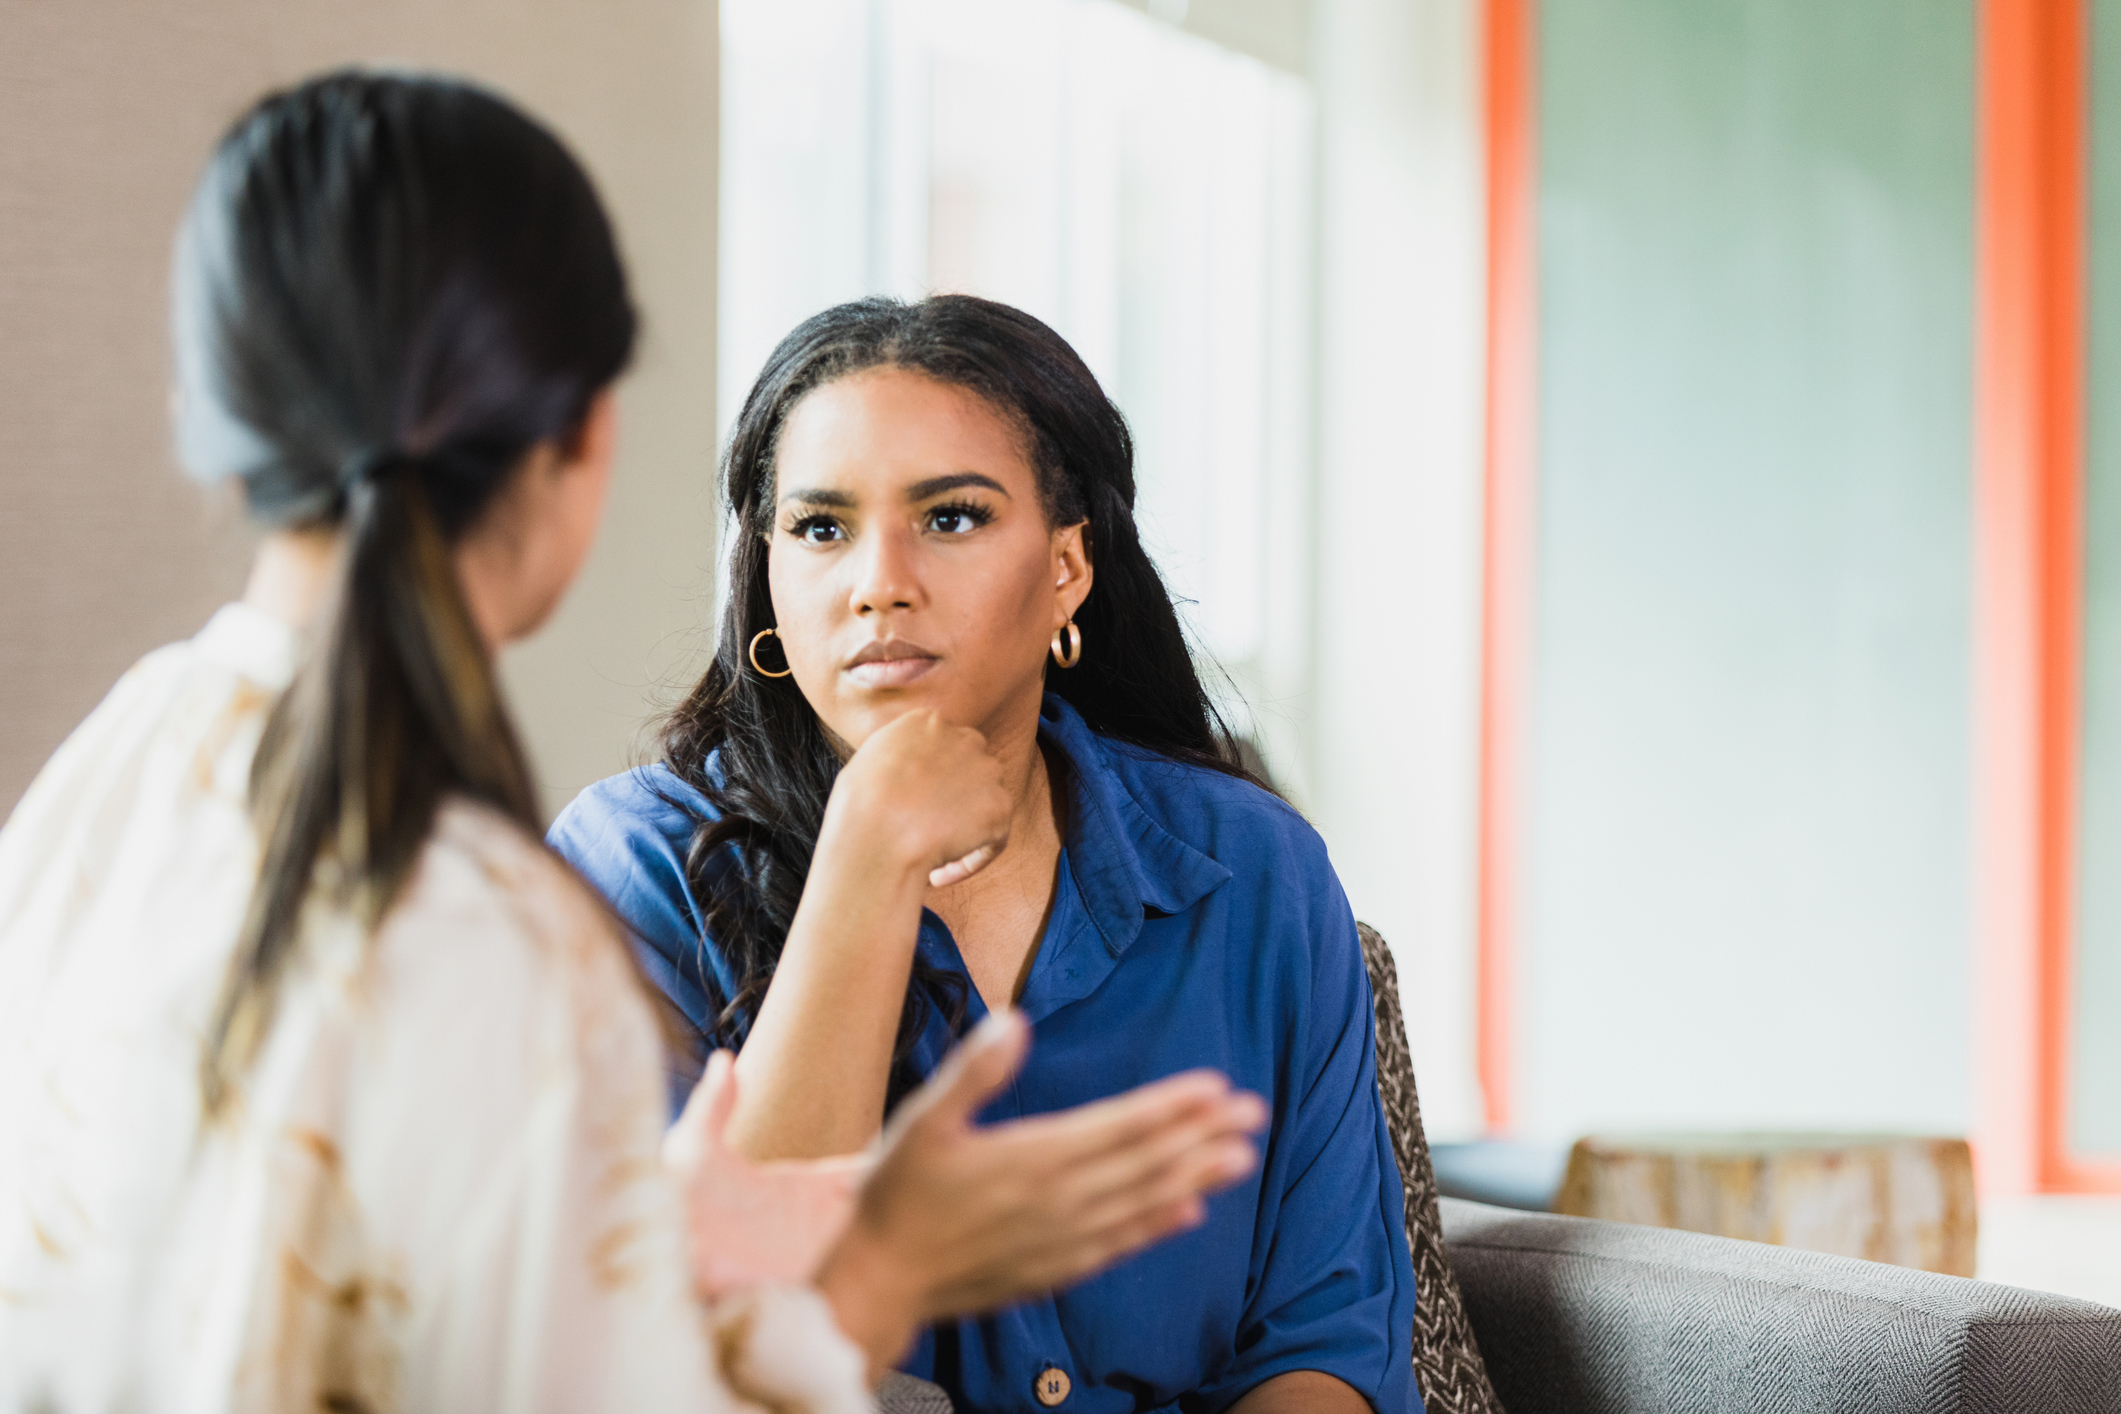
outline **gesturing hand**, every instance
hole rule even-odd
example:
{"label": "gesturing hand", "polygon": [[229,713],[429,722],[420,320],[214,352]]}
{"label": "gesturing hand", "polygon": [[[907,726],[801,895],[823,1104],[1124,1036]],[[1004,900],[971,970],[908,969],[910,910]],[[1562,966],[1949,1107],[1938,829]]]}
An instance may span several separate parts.
{"label": "gesturing hand", "polygon": [[698,1291],[710,1298],[760,1283],[796,1284],[809,1281],[852,1217],[860,1185],[876,1162],[873,1153],[806,1161],[754,1163],[726,1145],[725,1131],[736,1100],[738,1084],[730,1052],[719,1051],[712,1055],[680,1118],[664,1137],[663,1159],[679,1180],[687,1209],[693,1276]]}
{"label": "gesturing hand", "polygon": [[1232,1092],[1225,1078],[1210,1071],[1189,1072],[1071,1110],[980,1128],[971,1118],[1019,1069],[1029,1044],[1028,1026],[1013,1011],[991,1017],[896,1114],[883,1139],[877,1167],[862,1187],[852,1220],[818,1278],[845,1326],[881,1366],[895,1360],[920,1324],[977,1312],[1074,1282],[1165,1236],[1202,1221],[1204,1196],[1249,1172],[1255,1157],[1247,1136],[1265,1123],[1265,1106],[1256,1096]]}

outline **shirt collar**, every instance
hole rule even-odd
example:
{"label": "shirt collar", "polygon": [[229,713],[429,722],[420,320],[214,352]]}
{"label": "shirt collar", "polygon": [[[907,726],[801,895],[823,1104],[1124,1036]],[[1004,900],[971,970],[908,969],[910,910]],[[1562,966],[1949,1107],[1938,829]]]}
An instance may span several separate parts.
{"label": "shirt collar", "polygon": [[1186,768],[1144,757],[1137,761],[1101,741],[1071,705],[1049,692],[1042,702],[1040,737],[1060,750],[1070,765],[1067,860],[1083,903],[1110,956],[1115,959],[1137,938],[1147,914],[1172,915],[1183,911],[1233,877],[1225,866],[1173,835],[1147,813],[1133,791],[1130,778],[1144,768],[1181,771]]}

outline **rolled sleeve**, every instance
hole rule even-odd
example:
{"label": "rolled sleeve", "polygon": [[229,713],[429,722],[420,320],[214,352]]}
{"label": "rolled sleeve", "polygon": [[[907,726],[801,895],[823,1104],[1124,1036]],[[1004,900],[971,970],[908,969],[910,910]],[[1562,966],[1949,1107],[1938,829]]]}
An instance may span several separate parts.
{"label": "rolled sleeve", "polygon": [[1313,913],[1313,971],[1307,1006],[1295,1026],[1303,1037],[1286,1095],[1296,1096],[1293,1112],[1281,1116],[1273,1133],[1260,1231],[1272,1235],[1254,1266],[1255,1282],[1238,1328],[1235,1359],[1199,1396],[1205,1409],[1220,1411],[1273,1376],[1308,1369],[1346,1381],[1383,1414],[1402,1414],[1422,1407],[1411,1377],[1411,1336],[1416,1295],[1405,1245],[1402,1189],[1377,1089],[1372,999],[1352,915],[1336,886]]}

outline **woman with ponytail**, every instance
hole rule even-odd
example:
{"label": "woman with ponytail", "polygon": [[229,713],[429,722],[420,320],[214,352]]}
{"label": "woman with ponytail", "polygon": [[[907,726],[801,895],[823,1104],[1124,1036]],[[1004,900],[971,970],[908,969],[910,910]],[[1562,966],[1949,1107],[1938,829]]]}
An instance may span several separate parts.
{"label": "woman with ponytail", "polygon": [[1245,1170],[1258,1102],[1201,1073],[1054,1119],[976,1128],[970,1115],[1008,1082],[1027,1045],[1022,1024],[1004,1017],[966,1045],[863,1158],[757,1166],[721,1142],[740,1092],[721,1057],[665,1143],[665,1058],[655,1013],[614,920],[540,839],[531,774],[496,683],[494,653],[544,621],[586,557],[614,461],[614,384],[629,360],[636,324],[611,230],[585,173],[551,134],[498,97],[447,79],[343,72],[264,99],[220,143],[185,218],[174,271],[180,455],[197,476],[237,479],[263,534],[249,589],[192,639],[148,655],[60,749],[0,832],[0,1410],[858,1410],[922,1321],[990,1308],[1064,1283],[1198,1219],[1200,1196]]}
{"label": "woman with ponytail", "polygon": [[964,1408],[1082,1410],[1405,1411],[1420,1408],[1409,1367],[1414,1294],[1396,1165],[1377,1093],[1371,997],[1352,915],[1318,837],[1295,811],[1245,775],[1198,679],[1169,595],[1136,530],[1132,449],[1125,421],[1066,342],[1021,310],[962,295],[862,300],[810,318],[775,349],[736,419],[721,478],[734,538],[716,660],[668,725],[663,762],[595,785],[561,814],[549,837],[631,924],[647,971],[693,1025],[699,1048],[741,1047],[733,1142],[761,1161],[836,1153],[867,1142],[972,1020],[1013,1007],[1037,1026],[1038,1048],[993,1115],[1037,1115],[1201,1065],[1221,1069],[1267,1098],[1272,1116],[1260,1171],[1209,1205],[1205,1226],[1073,1289],[987,1317],[936,1323],[907,1368],[940,1382]]}

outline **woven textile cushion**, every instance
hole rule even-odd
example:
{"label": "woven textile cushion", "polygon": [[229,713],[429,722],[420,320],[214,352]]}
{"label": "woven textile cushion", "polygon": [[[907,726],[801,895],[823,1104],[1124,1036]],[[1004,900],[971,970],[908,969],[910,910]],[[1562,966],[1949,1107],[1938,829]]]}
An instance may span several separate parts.
{"label": "woven textile cushion", "polygon": [[894,1371],[886,1374],[877,1391],[878,1414],[953,1414],[953,1406],[946,1391],[932,1383]]}
{"label": "woven textile cushion", "polygon": [[1436,1183],[1423,1130],[1393,959],[1382,937],[1367,924],[1357,924],[1374,998],[1379,1089],[1404,1186],[1407,1238],[1418,1290],[1412,1345],[1416,1382],[1429,1414],[1503,1414],[1478,1347],[1444,1246]]}

